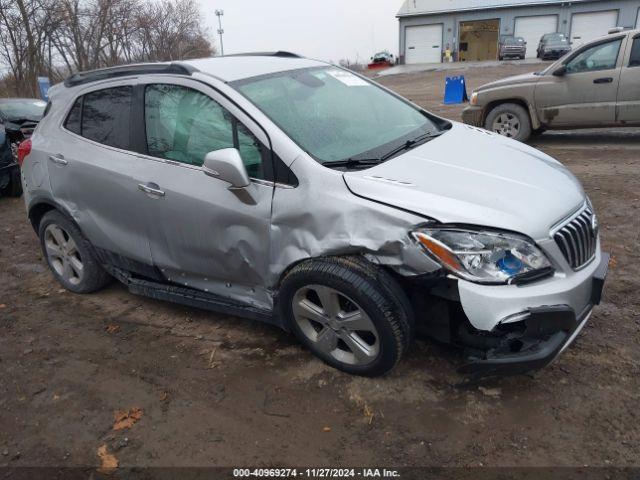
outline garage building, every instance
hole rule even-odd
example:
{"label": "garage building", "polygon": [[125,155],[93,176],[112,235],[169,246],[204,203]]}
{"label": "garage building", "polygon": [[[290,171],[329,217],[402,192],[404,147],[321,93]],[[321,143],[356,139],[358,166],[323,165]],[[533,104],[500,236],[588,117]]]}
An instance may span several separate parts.
{"label": "garage building", "polygon": [[405,0],[398,14],[400,35],[400,61],[407,64],[443,62],[447,51],[451,52],[452,59],[462,61],[497,60],[499,36],[522,36],[527,42],[527,58],[536,58],[539,39],[545,34],[559,32],[570,38],[573,48],[608,33],[609,29],[616,27],[640,28],[640,0],[573,0],[569,1],[543,0]]}

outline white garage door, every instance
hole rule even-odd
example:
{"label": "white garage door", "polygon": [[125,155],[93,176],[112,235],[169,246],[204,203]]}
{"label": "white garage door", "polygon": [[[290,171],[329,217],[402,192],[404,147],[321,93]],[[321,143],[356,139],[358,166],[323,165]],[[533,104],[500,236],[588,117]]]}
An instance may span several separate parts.
{"label": "white garage door", "polygon": [[427,25],[425,26],[412,26],[406,28],[405,47],[406,56],[405,57],[405,63],[409,64],[422,63],[441,63],[441,61],[443,25]]}
{"label": "white garage door", "polygon": [[514,35],[524,38],[527,43],[527,47],[526,58],[535,58],[537,55],[537,48],[540,40],[543,35],[549,33],[557,33],[558,19],[557,15],[521,17],[516,19]]}
{"label": "white garage door", "polygon": [[618,11],[614,10],[612,11],[572,14],[571,36],[572,46],[574,49],[579,46],[597,38],[608,34],[609,29],[617,27]]}

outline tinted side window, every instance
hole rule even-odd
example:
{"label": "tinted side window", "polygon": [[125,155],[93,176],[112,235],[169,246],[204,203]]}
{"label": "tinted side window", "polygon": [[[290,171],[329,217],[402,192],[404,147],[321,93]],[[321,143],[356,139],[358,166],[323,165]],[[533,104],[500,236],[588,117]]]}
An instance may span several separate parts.
{"label": "tinted side window", "polygon": [[103,144],[124,149],[130,149],[130,124],[132,97],[132,86],[123,86],[92,92],[84,96],[82,112],[82,121],[81,132],[82,136]]}
{"label": "tinted side window", "polygon": [[574,73],[603,70],[611,69],[615,68],[622,40],[620,39],[614,41],[596,45],[581,52],[567,64],[567,73]]}
{"label": "tinted side window", "polygon": [[81,117],[82,101],[82,97],[79,97],[75,102],[73,106],[68,115],[64,125],[66,129],[72,132],[77,134],[81,134]]}
{"label": "tinted side window", "polygon": [[630,56],[629,67],[639,67],[640,65],[640,37],[634,39],[632,48]]}
{"label": "tinted side window", "polygon": [[239,150],[250,177],[255,178],[264,178],[263,165],[263,150],[257,139],[227,111],[210,97],[195,90],[176,85],[162,84],[156,84],[145,87],[145,122],[148,151],[150,155],[193,165],[201,166],[207,153],[216,150],[235,147]]}

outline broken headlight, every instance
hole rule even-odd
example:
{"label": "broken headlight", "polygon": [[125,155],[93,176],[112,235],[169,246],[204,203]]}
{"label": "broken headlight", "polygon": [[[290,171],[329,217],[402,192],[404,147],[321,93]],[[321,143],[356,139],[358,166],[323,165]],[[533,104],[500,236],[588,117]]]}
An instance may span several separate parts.
{"label": "broken headlight", "polygon": [[454,274],[464,279],[478,283],[501,284],[512,283],[519,279],[532,279],[552,272],[553,268],[545,255],[530,239],[515,234],[489,231],[477,231],[454,228],[422,228],[411,233],[414,239],[437,261]]}

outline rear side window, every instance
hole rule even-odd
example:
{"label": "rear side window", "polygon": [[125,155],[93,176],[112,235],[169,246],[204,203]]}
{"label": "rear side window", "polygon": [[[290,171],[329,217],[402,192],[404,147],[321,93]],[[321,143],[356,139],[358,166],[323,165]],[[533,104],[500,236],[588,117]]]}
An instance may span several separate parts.
{"label": "rear side window", "polygon": [[81,118],[82,100],[82,96],[75,101],[73,106],[68,115],[64,125],[66,129],[70,131],[79,135],[81,134]]}
{"label": "rear side window", "polygon": [[634,39],[629,62],[629,67],[640,67],[640,36]]}
{"label": "rear side window", "polygon": [[[132,97],[132,86],[122,86],[89,93],[85,95],[82,102],[81,125],[81,135],[86,138],[103,144],[123,149],[130,149],[130,124]],[[70,116],[76,108],[75,104]]]}

